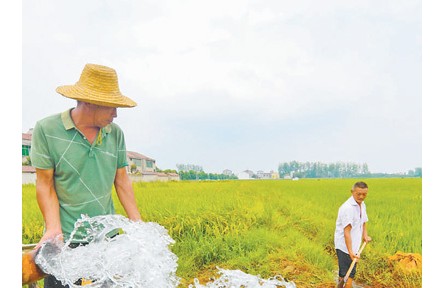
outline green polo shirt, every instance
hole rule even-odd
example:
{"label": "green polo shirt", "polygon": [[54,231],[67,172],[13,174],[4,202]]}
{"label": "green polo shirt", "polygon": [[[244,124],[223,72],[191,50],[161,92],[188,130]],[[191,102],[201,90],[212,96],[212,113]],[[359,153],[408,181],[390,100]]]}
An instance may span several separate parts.
{"label": "green polo shirt", "polygon": [[[64,239],[68,240],[74,227],[74,223],[84,214],[90,217],[115,213],[111,192],[117,168],[127,167],[125,142],[123,132],[116,124],[112,123],[101,129],[101,142],[98,136],[92,145],[75,126],[70,114],[71,108],[65,112],[50,116],[37,122],[33,130],[30,158],[33,166],[40,169],[54,169],[54,181],[60,208],[60,217]],[[84,229],[78,229],[72,242],[86,242]]]}

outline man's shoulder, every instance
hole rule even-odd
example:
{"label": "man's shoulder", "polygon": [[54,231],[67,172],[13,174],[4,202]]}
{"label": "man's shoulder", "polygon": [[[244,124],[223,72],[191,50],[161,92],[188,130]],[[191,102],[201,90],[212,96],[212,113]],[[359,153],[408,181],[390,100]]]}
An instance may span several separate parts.
{"label": "man's shoulder", "polygon": [[347,198],[349,199],[346,201],[340,206],[339,210],[342,211],[349,211],[353,210],[353,205],[351,205],[351,201],[349,200],[352,198]]}
{"label": "man's shoulder", "polygon": [[36,126],[40,125],[41,126],[45,127],[49,125],[51,125],[57,122],[61,121],[61,113],[57,113],[45,117],[37,121]]}
{"label": "man's shoulder", "polygon": [[115,129],[119,131],[122,131],[121,127],[117,124],[113,122],[109,124],[112,129]]}
{"label": "man's shoulder", "polygon": [[106,133],[120,134],[122,135],[124,134],[123,131],[119,125],[113,122],[112,122],[104,128]]}

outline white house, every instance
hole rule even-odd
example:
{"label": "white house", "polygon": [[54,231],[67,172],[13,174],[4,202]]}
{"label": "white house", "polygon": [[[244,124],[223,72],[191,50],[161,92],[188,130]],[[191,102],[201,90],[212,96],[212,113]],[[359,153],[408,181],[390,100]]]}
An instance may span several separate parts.
{"label": "white house", "polygon": [[250,170],[245,170],[241,172],[237,175],[238,177],[238,179],[242,180],[253,179],[253,177],[254,173]]}
{"label": "white house", "polygon": [[130,173],[136,173],[155,172],[156,166],[155,160],[148,157],[142,154],[135,152],[131,151],[127,151],[127,161],[129,165],[127,167],[127,172]]}

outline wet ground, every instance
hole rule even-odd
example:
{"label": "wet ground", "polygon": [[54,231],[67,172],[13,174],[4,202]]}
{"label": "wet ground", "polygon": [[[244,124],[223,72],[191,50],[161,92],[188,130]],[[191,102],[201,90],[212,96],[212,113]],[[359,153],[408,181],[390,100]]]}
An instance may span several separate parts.
{"label": "wet ground", "polygon": [[[353,288],[370,288],[371,286],[363,284],[357,283],[354,281],[353,284]],[[338,282],[337,283],[338,285]]]}

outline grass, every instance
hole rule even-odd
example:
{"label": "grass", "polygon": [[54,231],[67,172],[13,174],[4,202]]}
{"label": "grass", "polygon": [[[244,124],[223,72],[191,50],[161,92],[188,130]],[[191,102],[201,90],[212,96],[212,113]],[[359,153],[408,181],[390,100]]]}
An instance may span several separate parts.
{"label": "grass", "polygon": [[[182,278],[181,286],[186,287],[197,277],[203,284],[216,275],[216,266],[227,269],[236,269],[265,278],[279,274],[296,283],[298,287],[333,287],[337,268],[333,237],[338,208],[350,195],[349,189],[356,179],[302,179],[298,181],[277,180],[186,182],[154,182],[133,184],[139,208],[144,221],[156,222],[164,226],[175,241],[172,251],[179,257],[177,275]],[[421,287],[421,274],[395,275],[386,259],[398,251],[422,254],[422,206],[421,179],[401,179],[365,179],[370,188],[366,201],[369,219],[368,232],[374,241],[366,248],[356,276],[357,281],[377,287],[411,287]],[[42,231],[42,220],[35,198],[35,186],[23,185],[23,243],[37,243]],[[124,211],[114,194],[117,213],[125,215]]]}

